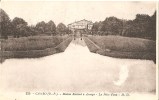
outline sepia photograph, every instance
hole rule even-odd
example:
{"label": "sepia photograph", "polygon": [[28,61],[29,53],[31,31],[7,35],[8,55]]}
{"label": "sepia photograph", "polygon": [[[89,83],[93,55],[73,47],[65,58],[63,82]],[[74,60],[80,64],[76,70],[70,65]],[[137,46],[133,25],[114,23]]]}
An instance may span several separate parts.
{"label": "sepia photograph", "polygon": [[84,97],[95,100],[99,99],[98,97],[111,100],[157,100],[158,88],[157,84],[158,70],[156,65],[158,64],[157,57],[157,28],[158,6],[156,1],[37,1],[33,0],[27,1],[21,1],[11,0],[13,1],[2,0],[0,3],[0,100],[65,100],[68,97],[77,97],[77,99],[82,100],[78,97]]}

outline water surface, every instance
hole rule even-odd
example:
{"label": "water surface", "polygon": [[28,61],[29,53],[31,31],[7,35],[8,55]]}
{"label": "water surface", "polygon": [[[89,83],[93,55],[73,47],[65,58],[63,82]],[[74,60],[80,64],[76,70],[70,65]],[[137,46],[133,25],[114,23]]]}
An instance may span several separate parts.
{"label": "water surface", "polygon": [[0,64],[0,90],[4,92],[15,92],[38,91],[54,91],[61,92],[65,91],[72,92],[122,92],[145,93],[152,93],[152,91],[155,91],[156,85],[156,66],[153,61],[148,60],[126,59],[122,59],[109,57],[96,54],[89,52],[89,51],[84,41],[80,39],[77,39],[72,41],[65,51],[65,52],[44,57],[40,58],[32,59],[7,59],[4,63]]}

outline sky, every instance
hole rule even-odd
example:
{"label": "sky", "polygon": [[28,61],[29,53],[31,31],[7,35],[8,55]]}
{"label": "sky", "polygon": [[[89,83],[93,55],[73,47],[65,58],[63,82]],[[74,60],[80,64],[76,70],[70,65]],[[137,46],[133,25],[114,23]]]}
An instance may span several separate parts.
{"label": "sky", "polygon": [[6,11],[6,12],[12,20],[15,17],[19,17],[24,19],[30,25],[36,25],[37,22],[43,21],[48,22],[49,20],[53,20],[54,21],[56,25],[62,22],[63,23],[67,25],[67,24],[84,19],[94,22],[98,21],[102,21],[105,20],[106,17],[114,16],[121,19],[134,19],[137,13],[138,14],[147,14],[151,16],[154,12],[156,9],[156,2],[145,1],[135,2],[125,1],[121,2],[117,1],[78,1],[39,1],[2,1],[1,4],[1,8]]}

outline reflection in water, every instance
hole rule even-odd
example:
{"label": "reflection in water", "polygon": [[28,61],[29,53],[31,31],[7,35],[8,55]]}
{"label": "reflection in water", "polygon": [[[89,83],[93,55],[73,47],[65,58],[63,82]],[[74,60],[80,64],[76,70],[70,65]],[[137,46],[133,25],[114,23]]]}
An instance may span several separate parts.
{"label": "reflection in water", "polygon": [[5,91],[25,91],[23,92],[37,90],[48,91],[57,91],[80,92],[149,92],[155,90],[156,86],[156,76],[155,78],[156,68],[154,62],[149,60],[124,59],[113,58],[92,53],[88,49],[84,41],[79,38],[72,41],[65,51],[65,52],[41,58],[31,59],[7,59],[4,63],[0,65],[1,66],[0,73],[1,76],[0,81],[0,90]]}
{"label": "reflection in water", "polygon": [[119,86],[123,84],[126,80],[128,77],[128,69],[127,65],[122,65],[120,69],[119,76],[119,80],[118,81],[114,81],[114,84]]}

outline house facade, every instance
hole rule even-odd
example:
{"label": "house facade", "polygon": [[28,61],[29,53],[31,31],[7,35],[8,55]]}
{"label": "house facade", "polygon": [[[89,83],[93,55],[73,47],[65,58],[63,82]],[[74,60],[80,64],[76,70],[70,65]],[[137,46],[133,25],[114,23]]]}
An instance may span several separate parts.
{"label": "house facade", "polygon": [[90,21],[84,19],[82,20],[73,22],[73,23],[68,24],[68,28],[73,31],[77,30],[81,30],[86,29],[91,30],[93,25],[93,23],[94,22]]}

